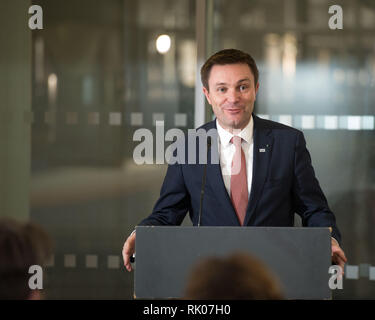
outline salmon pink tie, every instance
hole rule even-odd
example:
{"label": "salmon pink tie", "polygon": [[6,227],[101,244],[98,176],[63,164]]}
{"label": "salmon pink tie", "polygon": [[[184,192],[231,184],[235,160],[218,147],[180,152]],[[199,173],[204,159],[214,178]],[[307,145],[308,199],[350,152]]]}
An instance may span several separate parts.
{"label": "salmon pink tie", "polygon": [[235,151],[234,156],[232,161],[230,189],[232,203],[236,212],[236,213],[242,227],[244,223],[248,201],[248,187],[246,169],[246,161],[244,153],[241,146],[242,138],[238,136],[233,136],[231,140],[235,147]]}

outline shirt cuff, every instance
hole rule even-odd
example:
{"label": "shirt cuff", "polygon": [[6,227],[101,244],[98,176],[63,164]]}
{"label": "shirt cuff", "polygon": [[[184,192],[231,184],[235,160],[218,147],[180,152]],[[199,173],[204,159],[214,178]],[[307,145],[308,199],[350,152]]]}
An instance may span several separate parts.
{"label": "shirt cuff", "polygon": [[333,237],[330,238],[335,241],[338,246],[340,246],[337,240]]}

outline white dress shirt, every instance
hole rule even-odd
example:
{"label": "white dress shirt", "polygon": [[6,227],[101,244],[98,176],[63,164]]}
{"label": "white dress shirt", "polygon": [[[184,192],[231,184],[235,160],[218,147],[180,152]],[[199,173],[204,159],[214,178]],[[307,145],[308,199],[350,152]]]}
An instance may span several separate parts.
{"label": "white dress shirt", "polygon": [[216,118],[217,129],[219,138],[218,141],[218,145],[219,155],[221,170],[225,186],[227,191],[230,197],[230,192],[231,170],[232,161],[235,151],[235,146],[230,141],[234,135],[239,135],[242,139],[242,149],[243,149],[246,161],[246,167],[248,187],[248,196],[250,195],[252,179],[253,157],[253,129],[254,125],[252,115],[250,120],[246,127],[242,131],[231,133],[226,130],[220,125]]}

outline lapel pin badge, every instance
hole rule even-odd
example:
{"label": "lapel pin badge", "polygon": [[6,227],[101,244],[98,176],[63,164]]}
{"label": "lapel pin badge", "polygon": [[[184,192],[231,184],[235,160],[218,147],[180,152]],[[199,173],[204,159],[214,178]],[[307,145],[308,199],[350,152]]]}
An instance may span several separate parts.
{"label": "lapel pin badge", "polygon": [[259,152],[265,152],[266,151],[265,148],[261,148],[260,147]]}

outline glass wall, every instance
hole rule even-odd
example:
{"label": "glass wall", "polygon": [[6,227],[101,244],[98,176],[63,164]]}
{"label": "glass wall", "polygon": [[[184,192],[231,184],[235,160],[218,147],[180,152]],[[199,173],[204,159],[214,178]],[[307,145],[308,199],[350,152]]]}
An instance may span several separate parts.
{"label": "glass wall", "polygon": [[[157,7],[149,0],[134,1],[122,0],[99,1],[85,0],[70,1],[37,1],[44,11],[44,29],[32,33],[33,82],[32,111],[30,217],[43,226],[54,236],[56,252],[48,273],[49,278],[47,292],[49,298],[132,298],[133,276],[124,270],[121,254],[123,243],[138,222],[150,213],[159,193],[166,169],[165,165],[136,166],[133,159],[133,150],[140,141],[132,141],[135,130],[142,128],[155,132],[155,120],[164,121],[165,129],[177,127],[183,130],[193,127],[194,115],[194,92],[196,55],[195,40],[195,2],[186,0],[172,1],[158,1]],[[156,48],[157,37],[164,34],[170,38],[170,48],[166,53],[163,46]],[[155,150],[151,161],[155,164]]]}
{"label": "glass wall", "polygon": [[333,292],[333,298],[375,298],[375,293],[375,263],[375,234],[372,230],[375,223],[375,139],[374,122],[375,98],[375,2],[362,0],[350,1],[337,0],[333,4],[341,6],[343,13],[343,29],[330,29],[328,21],[338,12],[328,13],[332,0],[263,0],[235,1],[213,0],[213,11],[212,52],[225,48],[234,47],[250,53],[257,62],[260,73],[260,87],[254,111],[262,117],[277,121],[298,128],[304,132],[317,177],[335,215],[343,237],[343,247],[348,259],[343,290]]}

